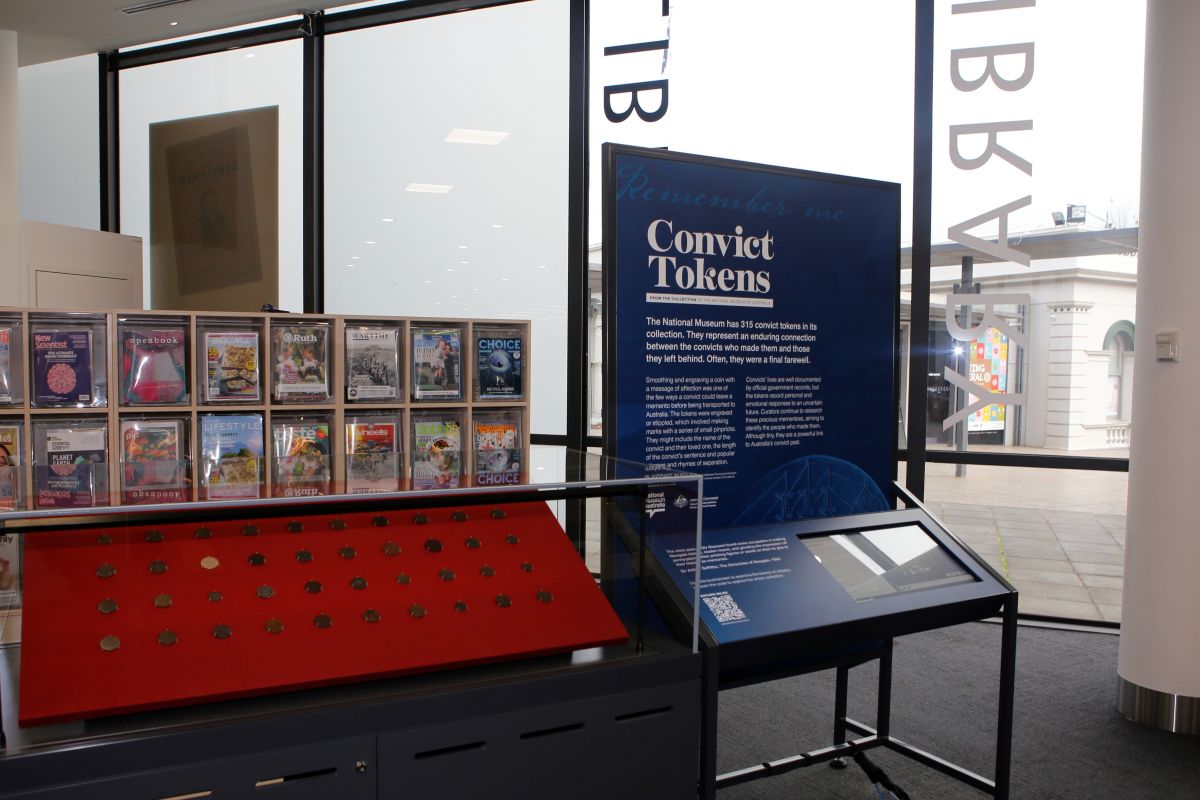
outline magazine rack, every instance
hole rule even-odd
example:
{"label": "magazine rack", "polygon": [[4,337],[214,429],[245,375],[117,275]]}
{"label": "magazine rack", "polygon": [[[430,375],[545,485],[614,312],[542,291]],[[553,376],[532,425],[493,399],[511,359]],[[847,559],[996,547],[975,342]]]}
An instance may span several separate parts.
{"label": "magazine rack", "polygon": [[[258,468],[259,484],[251,496],[268,497],[282,493],[276,485],[284,471],[272,455],[273,422],[298,415],[325,425],[329,438],[322,472],[328,476],[329,489],[315,488],[316,493],[343,491],[355,465],[354,455],[347,457],[346,424],[369,425],[383,418],[395,422],[394,485],[384,481],[348,487],[350,491],[392,491],[407,488],[413,475],[413,453],[428,441],[415,441],[413,423],[423,414],[446,412],[461,423],[457,469],[463,486],[471,483],[476,472],[497,471],[489,459],[477,459],[472,441],[475,420],[489,425],[498,411],[517,421],[518,449],[529,448],[530,325],[528,321],[286,314],[159,311],[84,311],[0,308],[0,330],[9,330],[8,341],[0,340],[0,371],[7,369],[9,386],[0,386],[0,440],[11,463],[0,464],[0,507],[35,508],[33,495],[48,464],[36,464],[35,426],[60,417],[108,427],[108,458],[91,469],[107,471],[107,485],[115,491],[123,487],[122,438],[139,421],[148,423],[149,433],[178,430],[179,483],[171,491],[123,497],[125,502],[145,503],[205,500],[202,428],[208,415],[248,415],[261,420],[263,451]],[[30,337],[35,330],[57,327],[92,331],[94,397],[87,403],[49,403],[36,401]],[[176,401],[134,396],[122,382],[122,332],[131,326],[153,331],[155,325],[180,328],[184,334],[182,391]],[[325,375],[329,394],[307,395],[278,391],[272,330],[284,326],[313,326],[327,332]],[[367,326],[396,328],[400,340],[394,398],[349,391],[346,360],[346,335]],[[212,397],[204,349],[208,333],[252,331],[258,340],[257,391],[241,396]],[[461,330],[457,369],[460,376],[459,397],[415,398],[413,332],[424,328]],[[480,368],[488,361],[473,351],[476,333],[496,339],[506,332],[522,339],[520,391],[509,395],[481,389]],[[520,472],[509,463],[508,475]]]}

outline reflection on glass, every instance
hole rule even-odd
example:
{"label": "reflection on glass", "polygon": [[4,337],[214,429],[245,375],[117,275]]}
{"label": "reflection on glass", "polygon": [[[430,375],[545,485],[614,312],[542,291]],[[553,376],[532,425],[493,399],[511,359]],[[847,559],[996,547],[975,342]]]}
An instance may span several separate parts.
{"label": "reflection on glass", "polygon": [[861,601],[923,589],[973,582],[977,579],[935,541],[927,532],[916,524],[870,531],[828,535],[801,540],[816,559],[856,601]]}

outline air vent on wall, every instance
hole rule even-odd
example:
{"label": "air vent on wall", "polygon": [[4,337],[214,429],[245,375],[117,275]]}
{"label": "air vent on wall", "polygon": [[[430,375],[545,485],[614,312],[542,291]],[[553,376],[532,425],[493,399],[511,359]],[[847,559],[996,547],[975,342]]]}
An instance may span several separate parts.
{"label": "air vent on wall", "polygon": [[119,9],[124,14],[132,15],[189,2],[192,0],[151,0],[150,2],[146,2],[133,5]]}

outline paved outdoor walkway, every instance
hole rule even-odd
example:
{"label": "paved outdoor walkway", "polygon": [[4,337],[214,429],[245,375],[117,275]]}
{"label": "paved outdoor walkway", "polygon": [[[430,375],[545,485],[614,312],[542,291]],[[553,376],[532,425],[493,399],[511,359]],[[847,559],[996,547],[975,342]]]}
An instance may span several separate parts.
{"label": "paved outdoor walkway", "polygon": [[1127,473],[1012,468],[968,465],[963,476],[956,476],[954,465],[927,464],[925,505],[955,533],[1013,583],[1020,593],[1019,608],[1024,613],[1094,621],[1120,621],[1125,539]]}

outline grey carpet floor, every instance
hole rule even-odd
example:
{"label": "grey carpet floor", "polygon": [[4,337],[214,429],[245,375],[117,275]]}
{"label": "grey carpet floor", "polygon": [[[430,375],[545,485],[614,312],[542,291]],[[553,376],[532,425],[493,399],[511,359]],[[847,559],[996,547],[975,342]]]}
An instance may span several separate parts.
{"label": "grey carpet floor", "polygon": [[[1013,800],[1200,799],[1200,737],[1170,734],[1128,722],[1115,711],[1118,637],[1109,634],[1022,627],[1018,636],[1012,782]],[[1000,626],[978,623],[898,639],[895,646],[892,715],[892,736],[988,777],[993,775],[1000,639]],[[834,673],[824,672],[725,691],[720,694],[718,772],[725,772],[831,744]],[[862,770],[853,764],[841,772],[821,764],[718,791],[718,800],[865,800],[875,795]],[[912,799],[979,798],[988,796],[881,748],[868,754]],[[849,716],[869,725],[874,725],[876,666],[866,665],[851,670]]]}

